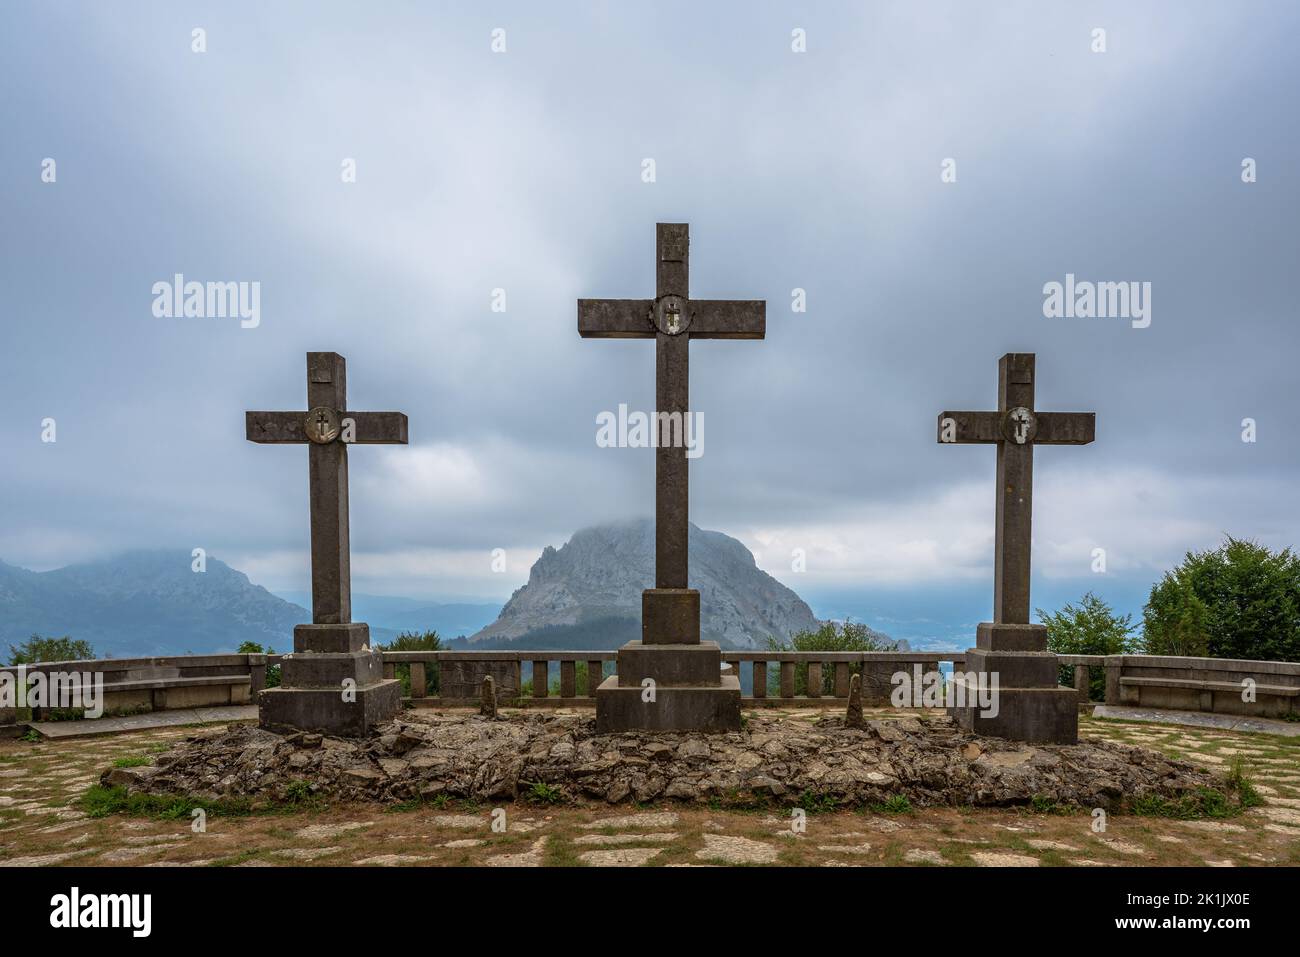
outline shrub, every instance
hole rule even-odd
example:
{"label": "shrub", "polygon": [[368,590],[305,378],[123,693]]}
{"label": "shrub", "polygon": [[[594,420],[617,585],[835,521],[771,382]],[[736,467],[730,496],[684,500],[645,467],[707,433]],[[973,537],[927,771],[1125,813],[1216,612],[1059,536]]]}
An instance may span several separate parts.
{"label": "shrub", "polygon": [[[436,630],[429,630],[422,633],[414,632],[401,632],[389,645],[375,645],[378,651],[436,651],[445,649],[441,639]],[[402,683],[402,692],[404,697],[409,697],[411,693],[410,664],[396,664],[393,673]],[[439,682],[439,670],[437,664],[426,665],[426,694],[432,696],[438,694]]]}
{"label": "shrub", "polygon": [[[276,653],[272,647],[264,649],[261,644],[250,641],[245,641],[240,644],[236,651],[237,654],[260,654],[275,655]],[[279,687],[281,683],[281,669],[279,664],[267,667],[265,688]]]}
{"label": "shrub", "polygon": [[[838,652],[895,651],[899,645],[861,623],[854,622],[850,619],[841,624],[831,621],[823,623],[816,629],[797,632],[787,643],[772,638],[768,639],[768,650],[776,652],[810,652],[815,651]],[[795,681],[795,695],[807,694],[807,663],[796,664]],[[822,695],[833,695],[834,668],[822,667]],[[769,696],[779,696],[779,674],[769,669]],[[859,671],[861,666],[851,665],[851,671]]]}
{"label": "shrub", "polygon": [[[1127,653],[1134,650],[1135,644],[1132,615],[1117,616],[1110,606],[1091,592],[1087,592],[1077,604],[1068,603],[1059,611],[1049,614],[1040,609],[1035,612],[1047,629],[1048,650],[1059,654],[1088,655],[1110,655]],[[1103,700],[1105,691],[1104,669],[1094,668],[1090,670],[1089,695],[1092,700]],[[1061,666],[1059,681],[1068,686],[1073,686],[1074,666]]]}
{"label": "shrub", "polygon": [[90,643],[83,640],[74,640],[69,636],[57,637],[43,637],[34,633],[28,640],[19,646],[10,645],[10,665],[28,664],[95,659],[95,653]]}

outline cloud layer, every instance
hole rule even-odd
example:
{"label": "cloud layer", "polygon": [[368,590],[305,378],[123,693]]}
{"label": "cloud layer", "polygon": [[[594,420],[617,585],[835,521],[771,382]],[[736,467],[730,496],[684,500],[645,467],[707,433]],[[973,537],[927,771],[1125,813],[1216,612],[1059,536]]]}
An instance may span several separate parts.
{"label": "cloud layer", "polygon": [[[304,351],[336,350],[348,357],[351,408],[407,411],[412,446],[352,450],[352,534],[357,591],[505,598],[540,551],[583,526],[653,511],[653,452],[595,446],[598,412],[654,406],[652,344],[577,337],[576,298],[652,296],[654,222],[690,221],[694,296],[768,299],[767,341],[692,344],[692,405],[708,417],[707,454],[692,463],[692,520],[742,538],[765,568],[795,587],[894,588],[991,576],[993,451],[935,444],[934,415],[942,408],[993,408],[1001,353],[1037,351],[1039,408],[1098,412],[1097,443],[1038,452],[1034,553],[1039,577],[1087,576],[1093,547],[1107,549],[1109,576],[1132,585],[1228,531],[1278,545],[1297,541],[1294,322],[1297,121],[1294,8],[1259,4],[1247,18],[1219,4],[998,4],[709,5],[681,3],[441,8],[232,3],[213,8],[77,4],[9,10],[0,43],[4,228],[0,233],[3,287],[0,559],[40,569],[137,546],[203,546],[273,588],[306,587],[306,456],[301,448],[250,445],[243,438],[243,410],[304,407]],[[262,324],[152,317],[150,287],[179,271],[195,279],[261,282]],[[1042,286],[1069,273],[1088,280],[1152,282],[1153,324],[1042,317]],[[1258,160],[1259,182],[1241,183],[1242,158]],[[57,183],[40,182],[42,158],[57,159]],[[807,30],[808,53],[790,52],[793,28]],[[1091,53],[1091,30],[1107,29],[1107,52]],[[193,28],[207,30],[207,53],[190,52]],[[804,579],[789,569],[794,548],[808,555]],[[44,418],[57,420],[58,442],[40,442]],[[507,550],[507,572],[491,572],[492,549]],[[506,29],[507,53],[490,52],[495,27]],[[807,313],[790,311],[793,289],[806,289]],[[1239,440],[1246,417],[1257,420],[1258,442]],[[956,160],[957,182],[939,181],[944,159]],[[357,182],[340,182],[344,159],[356,160]],[[655,159],[656,182],[641,181],[642,159]],[[506,312],[489,308],[496,288],[506,290]]]}

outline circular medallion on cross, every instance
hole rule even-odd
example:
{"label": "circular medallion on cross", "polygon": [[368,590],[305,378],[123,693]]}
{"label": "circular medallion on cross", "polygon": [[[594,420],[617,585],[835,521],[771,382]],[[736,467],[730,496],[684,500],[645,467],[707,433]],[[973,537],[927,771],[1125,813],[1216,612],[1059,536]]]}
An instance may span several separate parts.
{"label": "circular medallion on cross", "polygon": [[1007,440],[1019,445],[1032,441],[1036,434],[1037,428],[1037,422],[1036,417],[1032,411],[1023,407],[1017,407],[1006,411],[1003,421],[1003,432]]}
{"label": "circular medallion on cross", "polygon": [[683,297],[676,295],[666,295],[656,300],[653,318],[654,323],[658,331],[666,335],[675,336],[686,332],[690,324],[690,317],[685,308],[686,304]]}
{"label": "circular medallion on cross", "polygon": [[338,413],[334,410],[326,407],[318,407],[308,411],[304,425],[304,431],[308,439],[314,443],[325,444],[332,442],[339,437],[341,429]]}

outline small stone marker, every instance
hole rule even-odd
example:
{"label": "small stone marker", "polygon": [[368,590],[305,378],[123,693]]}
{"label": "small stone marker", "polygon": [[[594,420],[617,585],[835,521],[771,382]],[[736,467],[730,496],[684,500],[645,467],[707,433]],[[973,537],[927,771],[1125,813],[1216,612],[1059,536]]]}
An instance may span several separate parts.
{"label": "small stone marker", "polygon": [[296,729],[340,735],[364,735],[371,727],[392,717],[401,708],[401,684],[395,679],[384,679],[381,653],[371,650],[368,625],[351,621],[347,446],[353,444],[407,444],[407,416],[397,412],[347,412],[345,358],[333,352],[307,353],[308,412],[246,412],[246,432],[249,442],[309,444],[309,470],[313,623],[294,626],[294,653],[282,659],[282,686],[262,691],[258,697],[260,726],[275,730]]}
{"label": "small stone marker", "polygon": [[[604,732],[641,728],[660,730],[740,730],[740,691],[738,676],[721,674],[721,651],[716,642],[700,642],[700,593],[688,587],[688,460],[683,440],[689,408],[689,343],[692,338],[761,339],[765,334],[765,301],[701,300],[689,298],[689,226],[683,223],[656,224],[656,299],[578,299],[578,330],[581,337],[654,339],[656,348],[656,414],[651,422],[659,437],[671,440],[676,417],[678,442],[656,441],[656,587],[643,592],[641,641],[628,643],[618,653],[616,672],[596,689],[597,729]],[[648,701],[643,681],[653,681],[653,699]]]}
{"label": "small stone marker", "polygon": [[966,707],[952,709],[954,720],[969,731],[1028,742],[1077,743],[1077,691],[1058,686],[1059,666],[1057,656],[1047,651],[1045,625],[1029,623],[1033,446],[1049,444],[1083,445],[1095,439],[1095,413],[1059,413],[1034,411],[1035,354],[1004,354],[999,363],[999,395],[997,412],[941,412],[938,421],[938,439],[941,444],[987,443],[997,445],[994,620],[977,626],[977,647],[966,651],[966,688],[975,673],[997,674],[999,679],[997,716],[982,716],[968,694]]}
{"label": "small stone marker", "polygon": [[852,727],[863,727],[863,712],[861,688],[861,678],[860,674],[855,673],[850,676],[845,726]]}
{"label": "small stone marker", "polygon": [[480,715],[489,718],[495,718],[497,714],[497,699],[494,678],[490,675],[485,675],[482,680],[481,691]]}

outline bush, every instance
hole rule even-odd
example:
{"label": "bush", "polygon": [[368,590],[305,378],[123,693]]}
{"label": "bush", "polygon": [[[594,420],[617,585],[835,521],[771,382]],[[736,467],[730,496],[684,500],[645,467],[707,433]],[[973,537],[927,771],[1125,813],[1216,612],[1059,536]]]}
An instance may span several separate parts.
{"label": "bush", "polygon": [[[895,651],[899,646],[863,624],[847,620],[841,625],[831,621],[825,622],[815,630],[798,631],[787,643],[769,637],[768,650],[776,652],[809,652],[816,651],[839,652]],[[807,663],[797,663],[795,677],[795,695],[807,695]],[[834,668],[822,667],[822,695],[833,695]],[[779,696],[779,673],[769,670],[769,696]],[[860,665],[849,665],[852,672],[860,671]]]}
{"label": "bush", "polygon": [[1144,612],[1143,651],[1150,654],[1199,654],[1222,658],[1288,661],[1300,661],[1300,559],[1288,548],[1276,553],[1254,542],[1228,537],[1219,549],[1187,554],[1182,563],[1153,587]]}
{"label": "bush", "polygon": [[26,642],[19,646],[10,645],[10,665],[56,662],[95,659],[95,653],[90,643],[82,640],[73,640],[70,636],[46,638],[34,633]]}
{"label": "bush", "polygon": [[[1047,629],[1047,649],[1057,654],[1088,655],[1111,655],[1131,652],[1135,647],[1134,628],[1131,615],[1117,616],[1110,606],[1091,592],[1087,592],[1077,604],[1068,603],[1056,613],[1048,614],[1039,608],[1035,612]],[[1105,675],[1103,669],[1093,667],[1090,671],[1089,695],[1091,700],[1103,700],[1105,692]],[[1061,666],[1059,681],[1068,686],[1073,686],[1074,666]]]}
{"label": "bush", "polygon": [[[422,633],[414,632],[401,632],[389,645],[376,645],[376,649],[382,651],[434,651],[445,650],[442,641],[436,630],[429,630]],[[410,664],[396,664],[394,670],[394,675],[402,682],[403,696],[408,698],[411,694]],[[439,688],[439,670],[436,664],[426,666],[426,695],[436,696]]]}
{"label": "bush", "polygon": [[[276,655],[274,649],[269,647],[265,649],[261,644],[250,641],[245,641],[238,646],[236,654],[259,654]],[[279,687],[281,683],[281,669],[279,664],[267,667],[265,688]]]}

